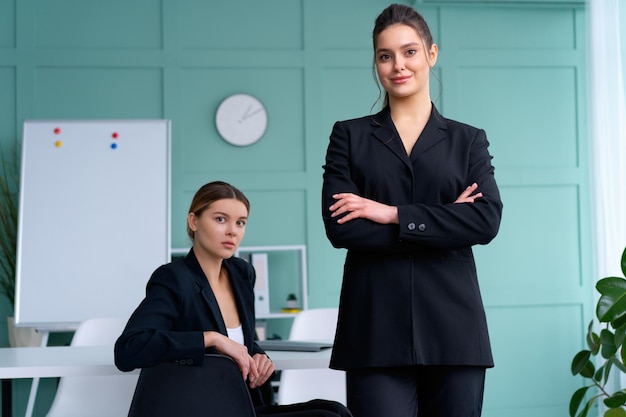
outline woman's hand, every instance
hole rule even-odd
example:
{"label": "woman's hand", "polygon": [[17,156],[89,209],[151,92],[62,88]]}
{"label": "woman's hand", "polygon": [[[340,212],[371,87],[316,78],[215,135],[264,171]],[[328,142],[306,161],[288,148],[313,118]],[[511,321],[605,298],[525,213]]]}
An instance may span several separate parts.
{"label": "woman's hand", "polygon": [[389,206],[372,200],[361,197],[352,193],[339,193],[332,196],[337,201],[328,209],[332,212],[331,216],[334,217],[349,213],[337,220],[337,223],[342,224],[354,219],[361,218],[367,219],[380,224],[387,224],[398,223],[398,216],[397,207],[393,206]]}
{"label": "woman's hand", "polygon": [[473,192],[477,190],[478,186],[475,182],[473,184],[467,187],[459,196],[454,203],[474,203],[475,199],[483,197],[482,193],[478,192],[478,193],[472,195]]}
{"label": "woman's hand", "polygon": [[266,354],[254,354],[253,360],[256,364],[256,368],[258,372],[256,376],[249,378],[249,384],[251,388],[255,388],[260,386],[264,384],[271,376],[274,373],[275,367],[273,363]]}
{"label": "woman's hand", "polygon": [[228,356],[233,359],[241,371],[243,379],[257,380],[259,378],[259,374],[255,360],[248,354],[247,347],[234,341],[218,332],[212,331],[206,331],[204,334],[204,343],[205,347],[213,347],[220,353]]}

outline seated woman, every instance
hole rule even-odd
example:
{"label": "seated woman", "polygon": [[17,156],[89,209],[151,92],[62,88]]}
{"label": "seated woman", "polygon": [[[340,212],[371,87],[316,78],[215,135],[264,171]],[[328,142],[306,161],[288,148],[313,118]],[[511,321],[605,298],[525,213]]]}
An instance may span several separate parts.
{"label": "seated woman", "polygon": [[123,371],[152,366],[162,362],[183,361],[201,366],[205,353],[217,353],[229,356],[235,361],[248,385],[258,416],[346,417],[352,414],[342,405],[334,401],[318,400],[290,405],[273,405],[269,381],[274,371],[273,363],[255,341],[254,293],[255,271],[249,263],[233,256],[244,236],[250,208],[249,201],[241,191],[226,183],[218,181],[206,184],[199,189],[192,200],[187,219],[187,232],[192,242],[192,248],[185,258],[157,268],[148,282],[145,297],[130,318],[122,334],[115,344],[115,365]]}

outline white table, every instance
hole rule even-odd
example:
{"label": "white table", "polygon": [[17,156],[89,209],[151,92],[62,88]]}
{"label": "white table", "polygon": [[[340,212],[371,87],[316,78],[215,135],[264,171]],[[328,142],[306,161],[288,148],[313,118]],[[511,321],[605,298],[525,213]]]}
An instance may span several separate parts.
{"label": "white table", "polygon": [[[64,346],[57,347],[0,348],[0,379],[36,378],[72,376],[103,375],[113,375],[121,373],[114,364],[112,347],[80,347]],[[271,351],[267,351],[277,370],[327,368],[329,363],[331,352],[330,348],[317,352]]]}
{"label": "white table", "polygon": [[[0,378],[2,382],[2,417],[10,417],[12,405],[10,383],[10,379],[80,376],[115,375],[122,373],[114,365],[113,347],[88,347],[64,346],[57,347],[0,348]],[[331,349],[327,349],[317,352],[267,351],[277,370],[292,369],[304,369],[327,368],[329,364]],[[140,371],[135,369],[134,374]]]}

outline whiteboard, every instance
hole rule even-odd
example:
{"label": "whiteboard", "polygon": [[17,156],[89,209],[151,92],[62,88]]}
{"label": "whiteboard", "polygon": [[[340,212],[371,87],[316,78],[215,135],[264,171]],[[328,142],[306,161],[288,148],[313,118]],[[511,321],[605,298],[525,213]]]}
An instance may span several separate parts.
{"label": "whiteboard", "polygon": [[147,281],[153,270],[170,260],[170,122],[166,120],[127,120],[41,121],[25,121],[23,131],[16,278],[15,322],[17,326],[31,326],[48,330],[74,328],[86,318],[110,316],[128,317],[143,298]]}

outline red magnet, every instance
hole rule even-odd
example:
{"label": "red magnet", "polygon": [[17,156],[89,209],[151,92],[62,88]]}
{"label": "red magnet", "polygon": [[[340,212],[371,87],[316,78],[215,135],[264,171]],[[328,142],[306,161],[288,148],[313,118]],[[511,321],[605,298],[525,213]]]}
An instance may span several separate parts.
{"label": "red magnet", "polygon": [[60,128],[55,128],[54,130],[54,134],[60,134],[61,130]]}
{"label": "red magnet", "polygon": [[113,138],[115,139],[119,138],[117,137],[119,136],[117,132],[114,132],[112,135]]}

